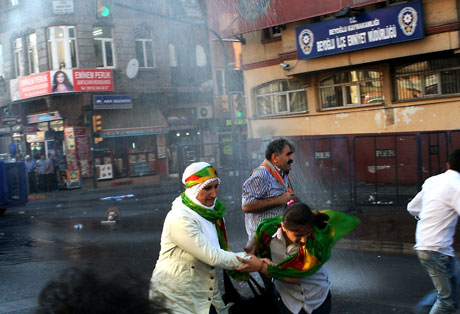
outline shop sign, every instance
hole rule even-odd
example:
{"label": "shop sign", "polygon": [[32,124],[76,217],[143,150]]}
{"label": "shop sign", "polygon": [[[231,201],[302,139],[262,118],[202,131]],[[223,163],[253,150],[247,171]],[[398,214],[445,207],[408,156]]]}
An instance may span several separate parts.
{"label": "shop sign", "polygon": [[[247,125],[247,119],[234,119],[233,124],[236,125]],[[232,120],[228,119],[226,121],[226,126],[231,126],[232,124]]]}
{"label": "shop sign", "polygon": [[50,72],[42,72],[44,73],[39,73],[31,75],[18,78],[17,85],[18,83],[19,98],[21,99],[33,97],[51,93],[51,87]]}
{"label": "shop sign", "polygon": [[14,125],[21,122],[21,119],[15,116],[7,116],[2,118],[2,123],[3,125],[7,125],[9,126]]}
{"label": "shop sign", "polygon": [[413,2],[405,3],[374,11],[355,15],[351,17],[341,18],[308,25],[296,28],[297,48],[298,59],[307,59],[336,54],[391,44],[420,39],[424,37],[421,4],[419,0]]}
{"label": "shop sign", "polygon": [[44,122],[58,120],[62,119],[58,111],[53,111],[55,112],[39,113],[41,114],[28,115],[27,118],[27,123],[30,124]]}
{"label": "shop sign", "polygon": [[[113,91],[113,73],[111,69],[74,69],[70,70],[66,70],[50,71],[34,74],[16,79],[10,80],[10,88],[11,100],[13,101],[55,93],[88,92]],[[54,84],[58,75],[63,75],[65,79],[62,88]]]}
{"label": "shop sign", "polygon": [[38,130],[38,126],[36,125],[27,125],[25,126],[24,127],[24,134],[35,134]]}
{"label": "shop sign", "polygon": [[11,131],[14,132],[21,132],[22,130],[22,125],[15,125],[11,127]]}
{"label": "shop sign", "polygon": [[10,127],[4,127],[0,128],[0,134],[10,134],[11,132]]}
{"label": "shop sign", "polygon": [[111,69],[73,69],[73,75],[74,91],[113,91],[113,73]]}
{"label": "shop sign", "polygon": [[52,5],[53,10],[53,14],[58,15],[69,14],[73,14],[74,12],[74,1],[72,0],[53,0]]}
{"label": "shop sign", "polygon": [[97,95],[93,96],[93,108],[96,109],[131,109],[133,108],[132,97],[131,95]]}
{"label": "shop sign", "polygon": [[167,131],[169,131],[167,127],[147,127],[143,128],[135,128],[113,129],[100,131],[103,138],[123,137],[124,136],[136,136],[145,135],[164,134],[169,132]]}
{"label": "shop sign", "polygon": [[42,131],[38,131],[40,132],[36,132],[36,134],[30,134],[26,135],[26,141],[29,143],[44,142],[45,140],[45,133]]}

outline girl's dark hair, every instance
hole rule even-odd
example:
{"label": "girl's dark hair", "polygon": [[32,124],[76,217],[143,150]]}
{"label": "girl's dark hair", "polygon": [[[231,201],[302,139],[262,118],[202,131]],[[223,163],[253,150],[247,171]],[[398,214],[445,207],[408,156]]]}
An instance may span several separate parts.
{"label": "girl's dark hair", "polygon": [[286,208],[285,213],[283,217],[283,223],[286,229],[295,232],[299,231],[303,229],[305,225],[311,226],[311,227],[315,226],[319,228],[319,229],[323,229],[327,226],[328,216],[322,213],[314,214],[311,210],[309,206],[301,202],[296,202]]}

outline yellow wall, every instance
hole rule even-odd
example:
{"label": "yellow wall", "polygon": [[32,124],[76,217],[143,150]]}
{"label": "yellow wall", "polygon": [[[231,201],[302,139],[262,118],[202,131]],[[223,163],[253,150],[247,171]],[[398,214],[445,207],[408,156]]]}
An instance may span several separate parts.
{"label": "yellow wall", "polygon": [[[271,61],[272,65],[245,70],[244,74],[249,116],[248,134],[251,137],[352,134],[398,132],[407,132],[460,129],[460,97],[423,100],[401,103],[392,103],[392,82],[390,70],[391,59],[427,53],[460,49],[460,31],[455,31],[438,33],[418,40],[307,60],[286,60],[279,56],[296,51],[295,27],[306,25],[306,21],[288,24],[283,32],[282,41],[262,44],[260,31],[244,35],[247,42],[243,47],[243,64],[248,65]],[[357,69],[362,65],[366,68],[376,68],[383,73],[385,104],[371,107],[349,108],[324,111],[319,110],[318,82],[321,77],[350,66]],[[308,112],[302,114],[264,118],[256,118],[253,90],[255,86],[274,80],[287,78],[296,79],[305,84],[307,92]],[[423,0],[424,27],[443,25],[459,21],[456,0]],[[290,64],[291,70],[285,71],[278,65],[279,61]],[[376,64],[365,66],[372,61]]]}
{"label": "yellow wall", "polygon": [[460,97],[439,103],[408,105],[399,107],[375,108],[363,108],[351,111],[331,112],[326,112],[322,114],[312,116],[308,115],[281,119],[277,118],[273,119],[260,119],[251,121],[249,131],[250,137],[295,136],[314,136],[348,134],[382,133],[393,132],[414,132],[440,130],[454,130],[459,128],[460,106]]}

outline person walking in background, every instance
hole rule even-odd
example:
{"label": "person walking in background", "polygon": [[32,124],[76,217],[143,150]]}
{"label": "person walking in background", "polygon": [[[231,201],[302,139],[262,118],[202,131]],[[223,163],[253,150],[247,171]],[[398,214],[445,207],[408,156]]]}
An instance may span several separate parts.
{"label": "person walking in background", "polygon": [[428,178],[423,185],[421,191],[409,203],[407,207],[408,212],[418,220],[416,230],[416,241],[415,248],[420,261],[432,280],[435,290],[427,295],[415,306],[414,311],[418,313],[442,314],[455,313],[459,307],[460,277],[460,268],[453,247],[453,240],[460,210],[460,149],[456,149],[448,155],[448,170],[441,174]]}
{"label": "person walking in background", "polygon": [[53,159],[53,154],[49,153],[45,163],[46,187],[46,191],[54,191],[56,187],[56,179],[55,162]]}
{"label": "person walking in background", "polygon": [[[226,207],[217,197],[220,180],[213,166],[205,162],[196,162],[188,166],[183,173],[182,181],[186,190],[172,202],[172,208],[168,213],[164,222],[161,238],[161,249],[151,279],[152,287],[150,291],[151,297],[159,297],[164,298],[168,307],[176,313],[193,314],[227,313],[230,305],[225,305],[219,292],[218,279],[215,267],[219,267],[229,270],[236,270],[248,272],[258,270],[263,262],[254,256],[249,256],[244,252],[234,253],[229,250],[225,229],[224,218],[226,211]],[[237,257],[246,258],[246,263],[241,262]]]}
{"label": "person walking in background", "polygon": [[40,158],[36,163],[36,168],[38,176],[38,181],[39,191],[46,191],[46,181],[47,183],[46,176],[46,163],[45,156],[43,153],[41,156],[40,154]]}
{"label": "person walking in background", "polygon": [[36,193],[38,192],[37,185],[36,168],[36,164],[32,157],[28,154],[26,157],[26,168],[28,181],[29,193]]}
{"label": "person walking in background", "polygon": [[252,238],[260,221],[266,218],[282,215],[288,201],[295,199],[295,195],[293,191],[288,177],[294,158],[295,147],[288,139],[281,138],[271,141],[268,145],[265,152],[265,159],[261,165],[253,171],[249,178],[244,183],[242,189],[242,209],[245,214],[245,223],[248,239]]}
{"label": "person walking in background", "polygon": [[149,283],[137,274],[129,270],[111,271],[107,269],[98,269],[94,267],[86,266],[82,267],[70,267],[64,270],[58,279],[48,282],[39,295],[38,306],[35,311],[35,314],[129,314],[133,313],[138,314],[172,314],[172,312],[165,307],[162,299],[158,298],[150,300],[148,296]]}

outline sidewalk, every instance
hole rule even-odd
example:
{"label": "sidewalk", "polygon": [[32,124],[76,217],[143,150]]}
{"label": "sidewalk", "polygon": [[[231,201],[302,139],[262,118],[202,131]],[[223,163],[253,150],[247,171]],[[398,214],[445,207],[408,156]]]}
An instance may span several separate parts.
{"label": "sidewalk", "polygon": [[[81,188],[71,189],[64,189],[47,192],[43,192],[29,195],[29,201],[34,200],[58,200],[73,197],[77,197],[80,199],[89,199],[98,196],[99,197],[133,194],[137,197],[170,194],[176,194],[181,193],[177,178],[172,177],[164,179],[144,182],[136,180],[126,180],[124,184],[119,184],[120,181],[113,180],[107,181],[104,185],[99,181],[96,188],[94,188],[92,179],[85,181]],[[112,182],[118,184],[109,184]]]}

